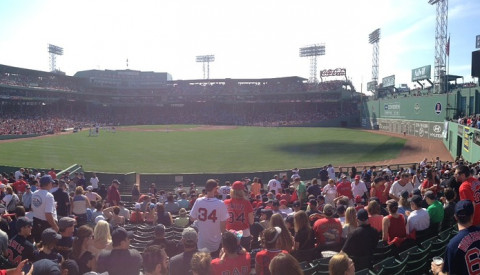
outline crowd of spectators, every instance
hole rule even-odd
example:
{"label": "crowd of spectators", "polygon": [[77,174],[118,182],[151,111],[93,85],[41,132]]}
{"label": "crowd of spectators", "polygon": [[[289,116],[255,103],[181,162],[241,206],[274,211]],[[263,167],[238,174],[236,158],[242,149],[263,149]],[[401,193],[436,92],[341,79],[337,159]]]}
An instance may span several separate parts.
{"label": "crowd of spectators", "polygon": [[478,115],[472,115],[470,116],[460,116],[457,120],[458,124],[468,126],[466,127],[471,127],[475,128],[480,129],[480,120]]}
{"label": "crowd of spectators", "polygon": [[[302,179],[300,169],[294,169],[280,176],[275,174],[264,184],[261,178],[248,178],[222,183],[212,178],[199,188],[193,183],[185,187],[181,184],[173,190],[162,190],[153,182],[146,193],[142,194],[137,184],[132,189],[133,203],[121,201],[119,190],[120,182],[114,179],[108,188],[94,173],[89,178],[82,173],[57,175],[53,168],[49,171],[31,171],[24,169],[0,176],[0,207],[4,213],[0,219],[0,246],[2,253],[0,264],[5,268],[13,268],[8,272],[17,272],[31,262],[37,274],[51,274],[62,270],[68,274],[82,274],[89,272],[121,274],[165,274],[303,274],[299,263],[322,257],[325,253],[338,254],[330,259],[331,272],[337,269],[351,272],[371,267],[373,252],[379,241],[394,245],[400,251],[453,226],[457,217],[460,240],[467,236],[476,248],[480,240],[467,232],[480,231],[480,212],[472,202],[474,195],[471,186],[479,183],[480,162],[469,164],[459,157],[453,162],[443,162],[438,158],[430,160],[426,158],[417,164],[395,171],[386,168],[366,167],[360,171],[352,167],[349,174],[338,172],[330,165],[321,168],[316,179]],[[155,236],[140,253],[131,242],[133,234],[125,229],[136,225],[149,225],[155,228]],[[436,272],[465,270],[470,263],[459,263],[448,246],[442,267],[431,266]],[[175,242],[165,237],[166,230],[172,227],[182,229],[181,242]],[[340,262],[348,263],[340,268]]]}

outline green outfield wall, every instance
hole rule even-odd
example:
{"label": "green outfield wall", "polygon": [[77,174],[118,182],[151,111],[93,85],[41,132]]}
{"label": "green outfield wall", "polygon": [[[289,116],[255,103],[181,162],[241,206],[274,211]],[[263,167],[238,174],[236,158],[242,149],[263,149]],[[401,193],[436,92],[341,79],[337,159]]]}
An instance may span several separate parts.
{"label": "green outfield wall", "polygon": [[467,127],[459,124],[455,122],[449,122],[447,129],[447,137],[443,140],[444,144],[453,156],[462,156],[466,160],[470,162],[475,162],[480,161],[480,130],[471,127]]}

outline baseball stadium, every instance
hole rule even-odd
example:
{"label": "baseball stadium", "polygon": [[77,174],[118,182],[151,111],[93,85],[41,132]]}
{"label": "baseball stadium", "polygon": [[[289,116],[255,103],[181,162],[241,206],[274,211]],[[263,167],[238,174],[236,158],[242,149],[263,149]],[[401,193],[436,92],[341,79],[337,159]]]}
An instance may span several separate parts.
{"label": "baseball stadium", "polygon": [[[413,87],[395,82],[395,75],[378,78],[380,28],[369,34],[369,43],[373,45],[372,76],[365,91],[355,85],[345,67],[317,69],[316,58],[325,54],[325,44],[317,44],[300,48],[300,57],[310,58],[310,77],[286,76],[265,78],[210,78],[205,66],[216,59],[211,55],[197,56],[196,61],[203,64],[204,77],[200,79],[174,79],[171,73],[128,69],[87,69],[68,75],[55,67],[55,58],[63,54],[63,48],[49,43],[50,71],[0,64],[0,195],[1,199],[0,240],[5,235],[7,249],[0,258],[0,269],[44,272],[46,266],[72,274],[119,274],[126,261],[131,264],[125,274],[252,274],[432,274],[473,274],[479,267],[460,252],[449,250],[452,243],[474,238],[465,250],[480,249],[480,237],[468,235],[480,231],[480,205],[478,201],[480,165],[480,37],[477,37],[477,50],[471,52],[471,82],[464,82],[464,76],[450,74],[447,64],[450,52],[450,39],[446,34],[447,0],[431,0],[431,5],[438,5],[434,64],[410,68]],[[60,246],[67,228],[71,228],[70,247]],[[108,231],[106,242],[96,242],[100,230]],[[125,259],[113,253],[118,250],[133,251]],[[462,258],[453,262],[449,253],[460,253]],[[27,246],[32,249],[31,257],[20,251]],[[179,261],[188,255],[189,259],[183,268]]]}

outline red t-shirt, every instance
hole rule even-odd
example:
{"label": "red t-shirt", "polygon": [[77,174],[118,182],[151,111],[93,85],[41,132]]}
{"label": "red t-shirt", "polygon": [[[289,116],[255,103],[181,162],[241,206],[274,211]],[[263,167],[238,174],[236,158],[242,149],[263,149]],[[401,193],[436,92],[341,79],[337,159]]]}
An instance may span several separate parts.
{"label": "red t-shirt", "polygon": [[243,230],[249,228],[250,226],[248,219],[248,214],[253,212],[253,208],[249,201],[244,199],[226,199],[224,202],[227,207],[228,215],[229,213],[229,218],[226,223],[226,229],[229,230],[231,229],[236,230]]}
{"label": "red t-shirt", "polygon": [[340,181],[337,185],[337,193],[341,196],[346,196],[350,199],[353,199],[353,196],[351,184],[349,181],[342,182],[344,181]]}
{"label": "red t-shirt", "polygon": [[475,177],[471,177],[467,179],[461,184],[461,185],[459,189],[460,200],[471,200],[474,205],[474,214],[473,225],[478,226],[480,225],[480,181],[474,178]]}
{"label": "red t-shirt", "polygon": [[405,224],[406,224],[404,216],[400,214],[398,218],[394,218],[391,214],[386,217],[390,220],[390,225],[388,229],[388,242],[390,242],[396,237],[405,238],[406,236],[406,228]]}
{"label": "red t-shirt", "polygon": [[317,242],[317,245],[322,245],[329,244],[340,243],[342,232],[342,227],[341,223],[338,219],[332,218],[322,218],[317,220],[314,224],[313,229],[314,230]]}
{"label": "red t-shirt", "polygon": [[243,255],[239,255],[234,258],[225,257],[223,261],[219,258],[213,259],[211,263],[211,274],[214,275],[232,274],[245,275],[249,275],[251,267],[251,257],[248,252]]}
{"label": "red t-shirt", "polygon": [[385,192],[385,185],[383,184],[377,188],[373,186],[371,187],[370,192],[370,196],[373,197],[377,197],[379,200],[381,204],[386,204],[387,198]]}
{"label": "red t-shirt", "polygon": [[257,253],[255,258],[256,264],[256,265],[260,267],[259,273],[256,274],[259,275],[270,275],[269,266],[270,262],[274,257],[280,253],[283,253],[288,254],[288,252],[284,250],[277,250],[273,249],[271,250],[263,249]]}
{"label": "red t-shirt", "polygon": [[[430,188],[434,186],[434,181],[431,181],[427,179],[425,179],[422,184],[421,186],[423,188],[421,189]],[[437,188],[435,188],[431,189],[432,193],[433,191],[436,196],[437,194]]]}
{"label": "red t-shirt", "polygon": [[52,178],[53,179],[55,180],[57,177],[56,173],[53,171],[49,171],[48,173]]}

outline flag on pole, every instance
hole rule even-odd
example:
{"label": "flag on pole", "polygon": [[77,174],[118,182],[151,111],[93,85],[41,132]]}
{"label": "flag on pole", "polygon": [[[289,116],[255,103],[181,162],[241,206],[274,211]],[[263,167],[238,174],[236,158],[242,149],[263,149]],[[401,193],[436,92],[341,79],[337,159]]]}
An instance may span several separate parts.
{"label": "flag on pole", "polygon": [[446,55],[449,56],[450,48],[450,36],[449,36],[447,41],[446,48]]}

